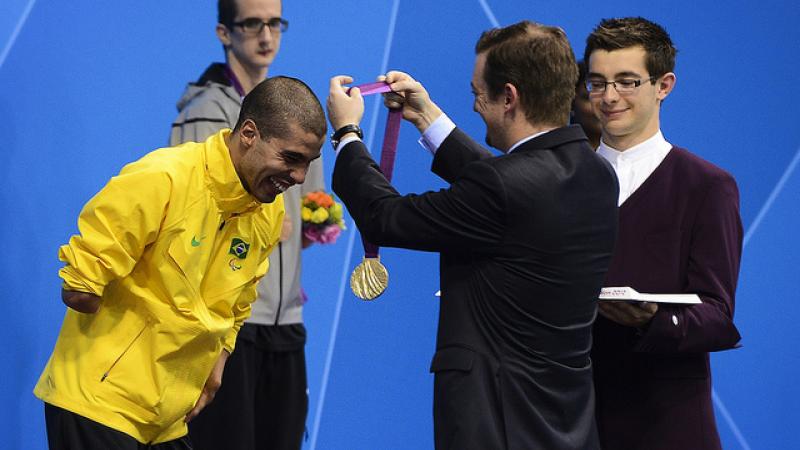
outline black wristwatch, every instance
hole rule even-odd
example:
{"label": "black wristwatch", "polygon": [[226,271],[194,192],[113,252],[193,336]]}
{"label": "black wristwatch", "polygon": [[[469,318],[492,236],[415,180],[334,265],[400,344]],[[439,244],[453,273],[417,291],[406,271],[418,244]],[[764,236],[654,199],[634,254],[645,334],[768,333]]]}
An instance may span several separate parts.
{"label": "black wristwatch", "polygon": [[363,139],[363,131],[358,125],[354,124],[349,124],[340,128],[333,133],[330,138],[333,148],[336,149],[342,137],[347,134],[352,132],[356,134],[360,138],[358,139]]}

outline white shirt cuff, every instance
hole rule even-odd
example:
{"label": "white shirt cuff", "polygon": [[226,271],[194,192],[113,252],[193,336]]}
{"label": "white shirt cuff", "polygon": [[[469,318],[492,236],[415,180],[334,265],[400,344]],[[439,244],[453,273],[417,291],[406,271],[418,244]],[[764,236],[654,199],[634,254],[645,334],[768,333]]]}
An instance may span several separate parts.
{"label": "white shirt cuff", "polygon": [[424,131],[418,142],[432,154],[436,152],[443,142],[456,127],[454,123],[446,114],[442,114]]}
{"label": "white shirt cuff", "polygon": [[337,157],[340,151],[340,150],[344,148],[347,144],[354,141],[361,140],[361,139],[356,136],[350,136],[341,140],[335,149],[334,150]]}

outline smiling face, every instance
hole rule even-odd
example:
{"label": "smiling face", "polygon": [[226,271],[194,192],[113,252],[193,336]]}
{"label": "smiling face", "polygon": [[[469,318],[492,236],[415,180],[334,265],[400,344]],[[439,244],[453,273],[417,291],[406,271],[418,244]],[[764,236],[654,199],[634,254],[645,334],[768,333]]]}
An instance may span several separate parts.
{"label": "smiling face", "polygon": [[292,125],[286,138],[273,137],[263,140],[253,120],[247,120],[242,125],[239,135],[239,151],[236,156],[232,151],[232,160],[244,188],[261,203],[272,203],[277,195],[294,185],[303,184],[310,162],[320,156],[320,151],[324,138],[302,130],[298,125]]}
{"label": "smiling face", "polygon": [[486,135],[485,140],[488,145],[503,151],[507,150],[508,146],[506,146],[502,123],[504,115],[504,106],[502,96],[500,96],[496,99],[492,99],[488,91],[488,87],[484,77],[484,73],[486,62],[486,52],[481,52],[476,57],[475,64],[471,83],[471,87],[474,98],[473,108],[475,112],[479,114],[485,123],[486,127]]}
{"label": "smiling face", "polygon": [[[229,63],[233,65],[241,65],[247,72],[261,72],[266,71],[273,61],[279,50],[281,41],[282,33],[269,27],[265,27],[260,33],[254,34],[245,31],[242,27],[230,24],[219,24],[217,28],[218,36],[225,47]],[[266,21],[276,18],[281,18],[282,8],[280,0],[237,0],[236,16],[232,22],[240,22],[246,19],[254,18]]]}
{"label": "smiling face", "polygon": [[599,81],[632,80],[641,80],[641,84],[631,93],[621,96],[613,85],[608,85],[603,92],[592,92],[589,96],[594,113],[601,123],[603,141],[615,149],[623,151],[644,141],[656,134],[659,129],[659,115],[661,103],[674,87],[675,75],[669,72],[651,82],[647,81],[651,76],[646,67],[645,59],[646,53],[643,47],[637,46],[611,51],[599,49],[592,52],[589,58],[587,79]]}

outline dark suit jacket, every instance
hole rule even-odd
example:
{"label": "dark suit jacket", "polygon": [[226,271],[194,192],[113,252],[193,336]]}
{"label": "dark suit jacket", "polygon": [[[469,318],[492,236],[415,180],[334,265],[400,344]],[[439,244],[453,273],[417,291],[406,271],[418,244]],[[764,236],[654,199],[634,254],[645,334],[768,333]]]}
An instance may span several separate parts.
{"label": "dark suit jacket", "polygon": [[365,238],[378,245],[440,252],[441,302],[436,352],[431,367],[434,377],[434,421],[436,449],[589,449],[598,448],[590,360],[591,328],[596,312],[596,301],[610,258],[616,231],[618,185],[612,168],[592,151],[581,128],[576,126],[560,128],[526,142],[508,155],[494,157],[456,128],[436,152],[432,170],[452,184],[448,189],[417,195],[400,196],[385,179],[361,142],[350,143],[340,151],[333,174],[333,189],[345,203]]}
{"label": "dark suit jacket", "polygon": [[742,245],[742,233],[736,183],[729,174],[683,149],[674,148],[652,174],[620,207],[619,237],[606,281],[606,286],[630,286],[645,293],[697,293],[704,304],[691,306],[662,305],[646,329],[642,330],[622,326],[601,317],[596,321],[592,357],[594,362],[597,393],[597,418],[603,449],[684,450],[720,448],[713,412],[708,352],[733,348],[741,338],[733,323],[734,299]]}

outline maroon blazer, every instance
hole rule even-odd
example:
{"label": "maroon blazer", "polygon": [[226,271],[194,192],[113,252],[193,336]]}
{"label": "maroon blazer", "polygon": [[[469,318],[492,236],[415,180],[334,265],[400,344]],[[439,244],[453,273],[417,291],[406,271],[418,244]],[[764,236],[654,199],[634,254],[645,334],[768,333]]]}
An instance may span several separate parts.
{"label": "maroon blazer", "polygon": [[697,293],[703,301],[701,305],[662,305],[646,329],[640,330],[619,325],[602,317],[597,318],[594,328],[594,344],[592,353],[597,400],[597,421],[603,449],[638,449],[720,449],[712,405],[709,352],[735,348],[741,337],[733,322],[735,293],[742,247],[742,229],[737,185],[730,174],[681,148],[674,147],[646,181],[620,206],[618,239],[604,286],[630,286],[643,293]]}

